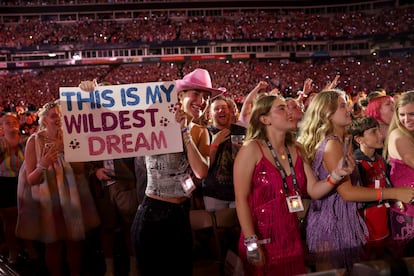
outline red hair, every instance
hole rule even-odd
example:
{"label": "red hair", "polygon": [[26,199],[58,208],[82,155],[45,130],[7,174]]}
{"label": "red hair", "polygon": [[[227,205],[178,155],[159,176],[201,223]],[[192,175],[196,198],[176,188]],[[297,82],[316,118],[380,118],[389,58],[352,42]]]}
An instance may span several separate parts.
{"label": "red hair", "polygon": [[382,104],[386,101],[394,102],[393,98],[390,96],[386,95],[384,96],[380,96],[375,98],[370,101],[369,102],[365,111],[366,116],[368,116],[372,117],[378,121],[378,122],[385,123],[382,119],[381,116],[380,111]]}

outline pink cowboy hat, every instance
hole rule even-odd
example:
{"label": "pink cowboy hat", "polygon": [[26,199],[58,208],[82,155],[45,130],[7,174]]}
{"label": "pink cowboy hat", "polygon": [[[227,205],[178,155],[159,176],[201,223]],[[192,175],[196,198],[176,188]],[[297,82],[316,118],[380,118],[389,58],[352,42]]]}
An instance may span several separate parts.
{"label": "pink cowboy hat", "polygon": [[183,77],[183,79],[175,81],[176,85],[176,88],[178,92],[185,90],[198,90],[208,92],[211,94],[210,98],[214,98],[226,91],[226,89],[221,87],[216,89],[212,87],[211,79],[209,74],[207,70],[203,69],[196,69]]}

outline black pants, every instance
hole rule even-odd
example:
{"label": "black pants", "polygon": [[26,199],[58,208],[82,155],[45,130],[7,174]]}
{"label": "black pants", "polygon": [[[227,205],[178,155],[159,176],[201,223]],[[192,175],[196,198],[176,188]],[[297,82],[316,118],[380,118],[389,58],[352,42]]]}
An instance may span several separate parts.
{"label": "black pants", "polygon": [[15,207],[17,206],[17,197],[18,181],[18,177],[0,177],[1,188],[0,197],[0,208],[4,208]]}
{"label": "black pants", "polygon": [[136,254],[138,268],[142,276],[175,275],[185,276],[192,275],[193,266],[192,251],[192,236],[189,215],[190,202],[189,200],[182,204],[175,204],[145,197],[142,205],[138,208],[131,231],[133,247]]}

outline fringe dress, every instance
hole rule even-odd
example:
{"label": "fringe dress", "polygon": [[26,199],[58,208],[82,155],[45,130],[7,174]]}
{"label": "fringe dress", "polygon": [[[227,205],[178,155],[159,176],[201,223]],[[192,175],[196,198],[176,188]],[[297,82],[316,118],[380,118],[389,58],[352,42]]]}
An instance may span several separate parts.
{"label": "fringe dress", "polygon": [[[244,236],[242,232],[239,242],[239,255],[244,264],[245,275],[293,275],[305,273],[304,254],[304,249],[301,238],[297,214],[289,212],[283,187],[282,177],[279,171],[269,160],[264,157],[263,151],[260,145],[258,145],[262,153],[262,158],[256,166],[253,174],[252,183],[252,189],[248,198],[248,202],[252,212],[253,220],[256,234],[259,240],[270,238],[270,243],[262,245],[265,255],[265,265],[261,267],[251,265],[247,262],[246,253],[246,248],[244,245]],[[294,167],[300,194],[302,195],[306,193],[306,177],[304,172],[303,161],[298,153]],[[288,175],[286,179],[290,192],[289,196],[295,195],[293,188],[292,176]]]}
{"label": "fringe dress", "polygon": [[[312,200],[307,216],[306,239],[308,248],[313,261],[320,263],[328,264],[334,268],[346,268],[350,270],[355,262],[359,261],[362,257],[364,244],[368,235],[368,231],[362,217],[359,215],[358,208],[362,207],[362,203],[344,201],[334,188],[328,195],[319,200]],[[327,142],[332,139],[339,140],[337,136],[331,136],[325,138],[317,152],[312,165],[312,169],[319,180],[324,179],[329,175],[323,166],[323,155]],[[360,185],[360,179],[357,166],[351,176],[352,185]]]}

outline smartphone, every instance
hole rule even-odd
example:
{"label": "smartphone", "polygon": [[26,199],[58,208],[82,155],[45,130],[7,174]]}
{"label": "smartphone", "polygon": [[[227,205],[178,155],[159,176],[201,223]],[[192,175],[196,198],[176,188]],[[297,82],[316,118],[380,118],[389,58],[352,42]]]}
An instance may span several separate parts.
{"label": "smartphone", "polygon": [[112,179],[116,179],[116,176],[114,171],[113,170],[109,170],[105,172],[107,176],[111,178]]}
{"label": "smartphone", "polygon": [[53,147],[54,143],[45,143],[45,149],[48,150]]}
{"label": "smartphone", "polygon": [[344,140],[343,151],[343,167],[348,167],[347,154],[348,156],[348,148],[350,144],[350,140],[351,140],[350,136],[345,136]]}

